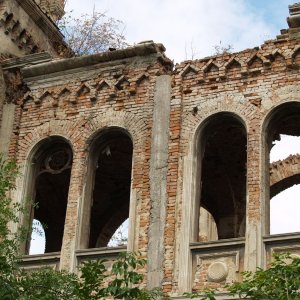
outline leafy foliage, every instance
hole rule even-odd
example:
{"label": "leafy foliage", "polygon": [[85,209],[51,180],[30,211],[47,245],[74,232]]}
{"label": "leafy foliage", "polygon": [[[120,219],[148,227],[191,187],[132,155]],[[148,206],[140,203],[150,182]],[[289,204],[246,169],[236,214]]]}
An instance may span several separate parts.
{"label": "leafy foliage", "polygon": [[19,236],[16,234],[12,234],[8,227],[9,223],[15,223],[19,220],[16,212],[20,211],[20,207],[12,202],[11,198],[9,196],[9,192],[15,188],[14,183],[17,172],[16,164],[11,161],[6,161],[1,154],[0,159],[0,299],[11,299],[7,296],[15,294],[15,279],[14,272],[17,268],[17,259],[16,254],[18,247]]}
{"label": "leafy foliage", "polygon": [[121,252],[118,259],[112,266],[111,273],[115,278],[110,282],[108,286],[105,290],[106,295],[112,296],[116,299],[139,299],[141,292],[138,286],[143,280],[143,275],[136,272],[136,269],[145,265],[147,260],[137,258],[136,254],[128,252]]}
{"label": "leafy foliage", "polygon": [[65,15],[57,24],[59,28],[64,35],[67,43],[77,56],[86,55],[106,51],[110,48],[118,49],[128,46],[124,34],[124,25],[122,21],[107,16],[106,13],[94,11],[92,14],[84,14],[77,18],[72,16],[70,13]]}
{"label": "leafy foliage", "polygon": [[274,259],[269,269],[265,270],[259,269],[255,272],[243,272],[243,281],[239,283],[235,283],[228,287],[229,291],[233,294],[239,295],[242,298],[250,298],[253,300],[269,300],[273,299],[280,300],[296,300],[300,299],[300,258],[291,256],[290,254],[275,254]]}

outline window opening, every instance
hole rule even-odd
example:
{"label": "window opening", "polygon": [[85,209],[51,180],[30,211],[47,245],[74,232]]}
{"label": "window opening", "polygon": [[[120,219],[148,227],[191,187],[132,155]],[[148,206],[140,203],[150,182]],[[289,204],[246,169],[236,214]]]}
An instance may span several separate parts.
{"label": "window opening", "polygon": [[[300,182],[299,176],[296,174],[283,180],[271,189],[270,214],[270,234],[279,234],[296,232],[300,232],[300,224],[298,214],[300,207],[299,197],[300,193],[300,185],[295,183]],[[270,152],[270,164],[280,160],[284,161],[291,155],[299,155],[300,151],[300,136],[294,136],[281,134],[278,140],[273,141],[273,146]],[[276,195],[272,197],[273,193]],[[281,192],[277,192],[281,190]]]}
{"label": "window opening", "polygon": [[266,134],[266,139],[268,147],[267,154],[266,169],[270,171],[270,175],[268,184],[269,188],[269,194],[266,213],[267,224],[266,232],[272,234],[287,233],[300,231],[300,223],[294,215],[300,208],[299,196],[300,194],[300,168],[299,164],[300,142],[300,104],[295,102],[290,102],[280,106],[273,112],[269,122]]}
{"label": "window opening", "polygon": [[[66,210],[71,171],[72,159],[72,152],[69,145],[59,139],[54,139],[45,143],[32,159],[33,170],[33,177],[34,183],[31,197],[34,198],[34,204],[32,208],[32,215],[33,221],[31,224],[33,227],[33,234],[42,224],[45,240],[44,253],[57,252],[61,250],[64,228]],[[34,244],[30,245],[33,242],[32,235],[27,246],[27,253],[32,253],[37,251]],[[34,225],[38,225],[37,229]]]}
{"label": "window opening", "polygon": [[[219,115],[210,121],[203,131],[200,146],[202,150],[201,175],[201,181],[197,184],[201,185],[200,213],[198,214],[203,217],[201,210],[205,209],[211,215],[211,219],[206,215],[205,219],[211,220],[208,222],[199,221],[200,226],[206,226],[206,228],[199,228],[198,240],[201,241],[202,232],[206,232],[206,238],[211,240],[220,239],[224,239],[240,237],[245,235],[246,194],[246,171],[247,153],[246,149],[247,145],[246,133],[243,125],[235,118],[229,115]],[[216,223],[216,232],[211,231]]]}
{"label": "window opening", "polygon": [[[133,147],[131,139],[123,132],[116,130],[112,130],[100,137],[96,145],[97,157],[97,163],[95,173],[92,208],[91,207],[89,248],[113,246],[113,242],[109,242],[116,231],[120,226],[129,216],[129,209],[130,195],[131,179],[132,157]],[[122,232],[123,235],[128,236],[128,233]],[[128,232],[128,228],[123,230]]]}

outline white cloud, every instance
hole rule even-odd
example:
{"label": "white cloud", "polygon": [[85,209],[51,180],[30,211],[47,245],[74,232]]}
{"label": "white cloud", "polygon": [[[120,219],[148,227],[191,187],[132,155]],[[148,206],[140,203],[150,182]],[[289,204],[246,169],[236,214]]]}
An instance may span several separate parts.
{"label": "white cloud", "polygon": [[[273,23],[266,20],[263,13],[250,6],[246,0],[184,0],[120,0],[88,0],[84,1],[80,0],[68,0],[67,10],[72,9],[77,15],[86,12],[92,12],[94,5],[97,11],[106,11],[108,15],[121,20],[125,23],[126,27],[125,31],[127,38],[130,43],[137,43],[144,40],[153,40],[156,42],[162,42],[166,47],[168,56],[178,62],[191,57],[191,45],[199,58],[213,54],[213,46],[218,44],[221,40],[223,45],[233,44],[235,52],[250,47],[258,46],[267,38],[274,37],[278,33],[280,28],[276,28],[276,32],[272,25]],[[278,3],[282,0],[273,0],[273,10],[283,7]]]}
{"label": "white cloud", "polygon": [[283,160],[289,156],[290,155],[300,154],[300,137],[296,136],[283,135],[279,136],[281,137],[280,141],[275,141],[274,145],[271,150],[270,153],[270,162],[274,162],[279,160]]}

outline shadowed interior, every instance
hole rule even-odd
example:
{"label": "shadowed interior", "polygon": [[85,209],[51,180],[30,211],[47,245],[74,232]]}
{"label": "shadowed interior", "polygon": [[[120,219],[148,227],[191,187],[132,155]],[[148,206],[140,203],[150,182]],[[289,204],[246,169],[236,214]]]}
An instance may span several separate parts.
{"label": "shadowed interior", "polygon": [[93,202],[91,212],[91,219],[89,248],[99,247],[105,247],[118,227],[129,217],[130,190],[131,182],[132,156],[133,147],[131,139],[123,132],[115,130],[104,134],[99,140],[96,146],[96,150],[98,154],[93,194]]}
{"label": "shadowed interior", "polygon": [[207,210],[213,217],[217,226],[218,239],[234,238],[245,235],[246,194],[246,174],[247,152],[247,142],[245,129],[241,122],[232,116],[225,114],[216,117],[210,121],[204,130],[202,141],[203,156],[202,160],[201,189],[201,206]]}
{"label": "shadowed interior", "polygon": [[72,152],[70,146],[62,141],[58,140],[46,144],[41,149],[35,159],[37,170],[35,182],[35,199],[34,214],[33,218],[41,222],[45,232],[45,238],[46,242],[45,249],[45,253],[61,251],[64,228],[70,178],[72,162]]}

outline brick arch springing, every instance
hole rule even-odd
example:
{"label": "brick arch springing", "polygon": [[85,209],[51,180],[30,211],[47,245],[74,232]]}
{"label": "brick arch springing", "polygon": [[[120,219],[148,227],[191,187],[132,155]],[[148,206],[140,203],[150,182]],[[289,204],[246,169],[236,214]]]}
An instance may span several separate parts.
{"label": "brick arch springing", "polygon": [[284,190],[296,184],[300,184],[300,155],[298,154],[296,155],[291,155],[285,159],[274,162],[270,164],[270,199],[278,194]]}
{"label": "brick arch springing", "polygon": [[52,136],[60,136],[69,142],[70,146],[74,152],[74,153],[81,150],[81,145],[85,143],[89,133],[87,129],[87,121],[83,119],[74,122],[67,120],[52,120],[34,128],[28,132],[21,133],[20,137],[22,140],[19,144],[19,148],[17,160],[21,163],[28,159],[29,155],[36,145],[42,140],[48,138]]}
{"label": "brick arch springing", "polygon": [[239,118],[241,122],[245,128],[248,133],[251,128],[251,120],[258,117],[260,114],[259,110],[253,105],[248,102],[243,104],[241,102],[244,96],[232,98],[228,96],[228,99],[222,99],[222,101],[214,102],[200,112],[196,114],[192,115],[192,109],[184,113],[183,118],[183,122],[181,132],[181,144],[183,148],[182,151],[184,155],[187,155],[193,151],[194,143],[195,139],[197,139],[198,132],[202,127],[205,121],[216,114],[221,113],[227,113],[232,114]]}

